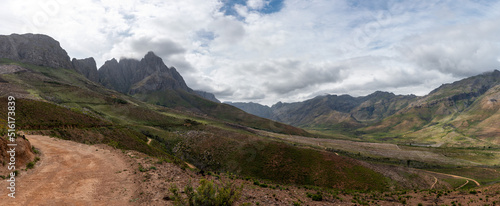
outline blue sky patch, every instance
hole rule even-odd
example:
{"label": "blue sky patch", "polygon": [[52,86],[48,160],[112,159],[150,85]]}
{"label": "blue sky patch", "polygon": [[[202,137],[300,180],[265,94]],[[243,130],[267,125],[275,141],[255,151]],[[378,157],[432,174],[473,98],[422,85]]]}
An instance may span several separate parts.
{"label": "blue sky patch", "polygon": [[[269,14],[273,13],[278,12],[283,8],[284,4],[284,0],[266,0],[263,8],[257,10],[248,8],[250,9],[250,10],[259,12],[265,14]],[[222,0],[223,4],[224,4],[221,9],[221,10],[225,15],[229,15],[237,17],[240,17],[236,10],[234,8],[237,4],[246,6],[247,4],[247,0]]]}

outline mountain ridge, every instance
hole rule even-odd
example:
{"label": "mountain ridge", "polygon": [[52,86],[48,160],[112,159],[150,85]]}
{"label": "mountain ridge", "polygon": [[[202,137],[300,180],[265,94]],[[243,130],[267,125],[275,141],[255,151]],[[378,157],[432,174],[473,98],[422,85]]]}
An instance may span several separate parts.
{"label": "mountain ridge", "polygon": [[[500,131],[494,126],[499,118],[498,113],[500,94],[500,71],[495,70],[463,79],[452,83],[444,84],[424,96],[406,95],[396,95],[392,93],[378,91],[366,96],[354,97],[347,95],[324,95],[300,102],[286,103],[279,102],[270,107],[259,105],[255,103],[234,103],[233,105],[255,115],[262,115],[263,110],[268,113],[265,117],[276,121],[311,130],[327,131],[334,134],[341,133],[359,139],[375,141],[416,142],[424,144],[436,145],[447,144],[456,146],[473,145],[490,145],[500,141],[494,134]],[[433,135],[439,134],[450,139],[439,139]],[[468,140],[461,142],[460,138]]]}
{"label": "mountain ridge", "polygon": [[[93,58],[70,60],[69,56],[56,40],[46,35],[36,34],[26,34],[22,35],[14,34],[9,36],[0,36],[0,41],[5,42],[0,49],[0,61],[6,63],[9,68],[22,62],[30,66],[36,66],[40,73],[33,76],[58,85],[63,85],[74,88],[80,87],[91,90],[96,89],[101,85],[108,89],[114,90],[133,97],[141,101],[156,105],[172,108],[183,112],[194,113],[198,115],[207,115],[232,124],[238,124],[248,127],[283,133],[309,135],[304,130],[249,114],[235,107],[219,103],[213,94],[203,93],[208,99],[188,87],[183,78],[174,67],[167,67],[161,58],[152,52],[148,52],[141,60],[124,58],[119,61],[115,59],[108,60],[98,71]],[[58,104],[73,101],[80,98],[75,94],[69,95],[65,94],[61,96],[53,95],[54,91],[43,93],[41,98]],[[58,77],[67,75],[74,76],[72,72],[80,74],[89,81],[100,79],[95,85],[77,78],[72,78],[75,82],[59,80],[54,81],[47,78],[46,73]],[[122,99],[112,98],[105,101],[127,103]],[[87,88],[90,84],[93,89]],[[0,81],[9,81],[0,79]]]}

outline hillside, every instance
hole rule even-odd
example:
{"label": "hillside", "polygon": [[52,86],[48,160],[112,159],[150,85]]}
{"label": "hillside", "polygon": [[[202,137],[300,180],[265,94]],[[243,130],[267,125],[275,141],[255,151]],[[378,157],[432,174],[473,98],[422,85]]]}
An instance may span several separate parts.
{"label": "hillside", "polygon": [[464,79],[450,84],[446,84],[436,89],[426,96],[419,98],[408,106],[392,116],[385,119],[380,122],[363,129],[364,132],[367,132],[366,137],[386,136],[393,137],[397,141],[440,146],[444,145],[451,146],[487,146],[485,147],[497,145],[500,140],[495,134],[497,125],[492,122],[498,122],[498,110],[500,106],[496,101],[500,96],[498,88],[500,81],[500,72],[496,69],[495,71]]}
{"label": "hillside", "polygon": [[411,95],[396,95],[386,92],[376,92],[368,96],[354,97],[347,95],[325,95],[301,102],[289,103],[278,103],[269,108],[255,103],[238,103],[232,104],[250,113],[310,130],[320,131],[327,134],[336,134],[341,133],[352,138],[373,141],[387,141],[411,144],[439,146],[445,144],[449,146],[489,146],[496,145],[500,140],[497,136],[498,108],[497,100],[499,96],[498,89],[500,82],[500,72],[496,70],[491,72],[464,79],[450,84],[445,84],[422,97]]}
{"label": "hillside", "polygon": [[410,95],[406,96],[402,95],[395,95],[391,93],[379,91],[367,96],[357,97],[353,97],[349,95],[331,95],[319,96],[312,99],[301,102],[289,103],[278,102],[271,107],[264,106],[256,103],[228,103],[250,113],[289,124],[305,128],[313,128],[318,127],[323,128],[327,128],[334,125],[345,124],[355,127],[368,123],[379,121],[395,113],[408,105],[408,103],[416,99],[416,96]]}

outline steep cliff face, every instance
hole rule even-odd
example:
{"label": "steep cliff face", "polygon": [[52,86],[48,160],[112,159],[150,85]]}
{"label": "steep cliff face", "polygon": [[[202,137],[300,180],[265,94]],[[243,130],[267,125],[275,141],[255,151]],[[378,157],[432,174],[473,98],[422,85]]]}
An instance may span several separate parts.
{"label": "steep cliff face", "polygon": [[90,57],[91,58],[81,59],[77,59],[73,58],[72,60],[72,64],[75,70],[82,74],[83,75],[88,79],[94,82],[99,82],[99,76],[98,72],[94,58]]}
{"label": "steep cliff face", "polygon": [[99,70],[99,82],[106,87],[125,93],[129,94],[144,93],[156,91],[171,90],[181,90],[189,92],[193,91],[187,86],[182,77],[173,67],[168,67],[164,64],[162,59],[154,54],[153,52],[149,52],[142,60],[124,59],[118,61],[114,59],[105,62],[105,63]]}
{"label": "steep cliff face", "polygon": [[39,34],[25,34],[21,35],[15,34],[5,36],[0,34],[0,58],[5,58],[26,63],[55,68],[61,68],[72,69],[73,66],[68,55],[65,50],[61,48],[59,42],[48,36]]}
{"label": "steep cliff face", "polygon": [[115,59],[105,61],[105,64],[98,70],[99,76],[99,83],[100,83],[107,88],[112,89],[118,91],[122,93],[128,93],[132,84],[132,77],[134,73],[132,68],[138,68],[138,62],[135,60],[124,59],[119,62]]}

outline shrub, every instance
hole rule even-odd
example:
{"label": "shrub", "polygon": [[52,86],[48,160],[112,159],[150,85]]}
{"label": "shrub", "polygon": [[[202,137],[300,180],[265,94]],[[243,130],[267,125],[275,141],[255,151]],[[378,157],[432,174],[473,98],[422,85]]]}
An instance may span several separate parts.
{"label": "shrub", "polygon": [[226,206],[233,205],[234,203],[240,196],[243,186],[235,187],[232,182],[227,182],[221,185],[216,185],[213,181],[209,181],[205,179],[202,179],[199,186],[194,190],[190,183],[187,184],[184,189],[184,193],[186,194],[186,198],[182,197],[179,192],[179,190],[176,185],[172,185],[169,190],[172,194],[171,198],[174,202],[175,205],[203,206]]}
{"label": "shrub", "polygon": [[139,163],[139,171],[142,172],[146,172],[149,170],[147,169],[142,166],[143,165]]}
{"label": "shrub", "polygon": [[29,162],[26,166],[27,169],[31,169],[34,168],[35,162]]}
{"label": "shrub", "polygon": [[321,201],[323,200],[323,196],[321,192],[317,192],[316,194],[307,193],[307,197],[311,198],[313,201]]}
{"label": "shrub", "polygon": [[32,150],[34,154],[39,154],[39,151],[33,146],[32,145]]}
{"label": "shrub", "polygon": [[126,104],[129,103],[125,100],[118,98],[113,98],[112,101],[113,103],[122,104]]}

